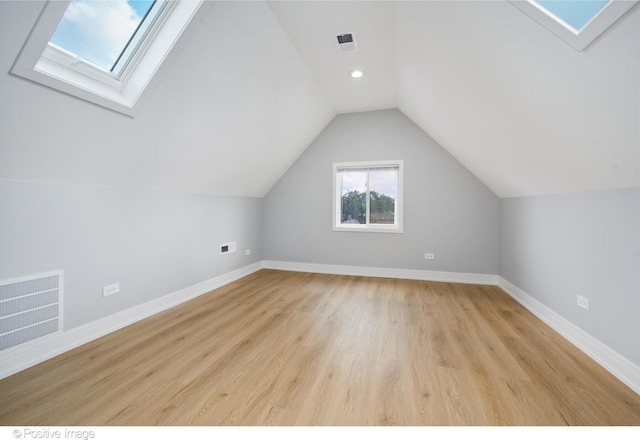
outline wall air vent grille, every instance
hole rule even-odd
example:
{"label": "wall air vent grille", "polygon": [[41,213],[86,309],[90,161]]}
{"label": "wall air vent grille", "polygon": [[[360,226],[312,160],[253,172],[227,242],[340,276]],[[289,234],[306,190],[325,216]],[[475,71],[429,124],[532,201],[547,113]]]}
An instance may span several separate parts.
{"label": "wall air vent grille", "polygon": [[4,281],[0,281],[0,350],[5,350],[62,330],[62,315],[63,271],[59,271]]}

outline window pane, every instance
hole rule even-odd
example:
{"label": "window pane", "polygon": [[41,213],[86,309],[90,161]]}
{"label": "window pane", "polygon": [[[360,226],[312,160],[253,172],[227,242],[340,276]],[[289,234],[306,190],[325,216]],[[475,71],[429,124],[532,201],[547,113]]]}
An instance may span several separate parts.
{"label": "window pane", "polygon": [[52,43],[108,71],[111,70],[146,15],[154,4],[154,0],[115,0],[107,1],[85,0],[72,0],[64,16],[50,41]]}
{"label": "window pane", "polygon": [[584,26],[606,6],[610,2],[607,0],[536,0],[537,3],[572,27],[577,31],[581,30]]}
{"label": "window pane", "polygon": [[342,177],[341,200],[341,224],[366,224],[366,194],[367,170],[341,170]]}
{"label": "window pane", "polygon": [[370,224],[395,224],[395,203],[397,192],[397,168],[374,168],[370,170]]}

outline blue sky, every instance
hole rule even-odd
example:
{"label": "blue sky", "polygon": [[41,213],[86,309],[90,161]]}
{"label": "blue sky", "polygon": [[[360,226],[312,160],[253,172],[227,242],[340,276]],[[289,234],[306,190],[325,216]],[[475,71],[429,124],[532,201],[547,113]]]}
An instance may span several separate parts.
{"label": "blue sky", "polygon": [[537,3],[578,31],[586,24],[602,9],[610,2],[607,0],[536,0]]}
{"label": "blue sky", "polygon": [[69,51],[90,61],[106,70],[110,70],[138,25],[152,4],[154,0],[112,0],[106,1],[84,0],[73,0],[50,41],[55,44]]}

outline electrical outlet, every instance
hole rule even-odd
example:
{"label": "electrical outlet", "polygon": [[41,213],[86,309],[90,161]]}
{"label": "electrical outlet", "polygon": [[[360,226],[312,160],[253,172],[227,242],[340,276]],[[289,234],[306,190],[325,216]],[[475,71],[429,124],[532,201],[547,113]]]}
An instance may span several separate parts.
{"label": "electrical outlet", "polygon": [[577,306],[583,308],[583,309],[588,310],[590,309],[589,303],[589,299],[581,296],[579,295],[577,295]]}
{"label": "electrical outlet", "polygon": [[435,254],[433,253],[425,253],[424,255],[424,259],[429,260],[434,260],[435,258]]}
{"label": "electrical outlet", "polygon": [[247,256],[251,254],[251,249],[246,249],[245,251],[245,255]]}
{"label": "electrical outlet", "polygon": [[120,292],[120,287],[119,283],[116,283],[106,286],[105,285],[102,289],[103,293],[103,297],[106,297]]}

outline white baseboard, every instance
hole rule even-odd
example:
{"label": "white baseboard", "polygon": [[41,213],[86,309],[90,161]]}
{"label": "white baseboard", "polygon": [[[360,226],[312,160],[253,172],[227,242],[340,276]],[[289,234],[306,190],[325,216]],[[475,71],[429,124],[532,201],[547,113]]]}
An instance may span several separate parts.
{"label": "white baseboard", "polygon": [[153,315],[185,302],[244,277],[262,269],[262,262],[258,262],[188,287],[162,297],[72,329],[52,334],[25,344],[4,350],[0,354],[0,379],[4,378],[98,338]]}
{"label": "white baseboard", "polygon": [[595,338],[584,331],[502,277],[498,277],[498,286],[549,326],[615,376],[638,394],[640,394],[640,367],[625,358]]}
{"label": "white baseboard", "polygon": [[329,274],[373,277],[407,279],[459,283],[490,285],[497,285],[497,276],[495,275],[449,272],[402,269],[378,268],[356,266],[334,265],[307,263],[300,263],[265,260],[262,265],[266,269],[270,269],[301,272],[322,273]]}

